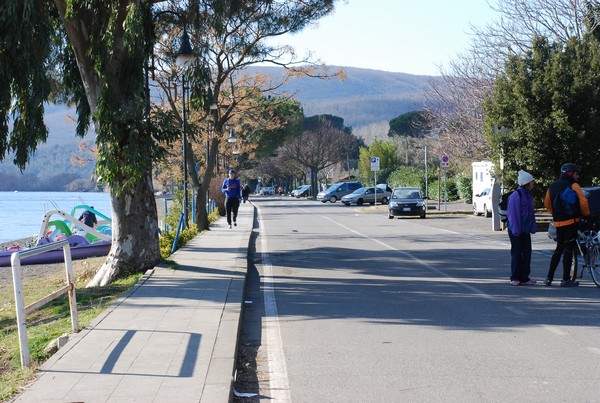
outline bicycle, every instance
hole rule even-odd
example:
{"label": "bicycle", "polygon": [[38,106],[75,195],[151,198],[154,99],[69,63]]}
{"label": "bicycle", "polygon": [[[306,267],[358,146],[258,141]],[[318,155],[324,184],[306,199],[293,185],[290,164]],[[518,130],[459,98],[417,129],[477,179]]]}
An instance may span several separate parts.
{"label": "bicycle", "polygon": [[[574,253],[571,273],[571,277],[574,282],[576,278],[582,278],[583,272],[587,270],[596,286],[600,288],[600,240],[599,236],[600,226],[600,219],[596,218],[589,220],[582,220],[578,227],[576,243],[577,247],[573,252]],[[578,255],[582,256],[582,270],[578,274],[578,268],[579,262]]]}

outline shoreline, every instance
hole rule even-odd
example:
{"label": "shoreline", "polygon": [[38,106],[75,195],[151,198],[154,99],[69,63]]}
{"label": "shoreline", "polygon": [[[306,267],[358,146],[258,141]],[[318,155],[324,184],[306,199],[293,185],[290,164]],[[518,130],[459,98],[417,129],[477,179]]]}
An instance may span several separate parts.
{"label": "shoreline", "polygon": [[34,247],[36,242],[36,236],[32,236],[30,237],[22,238],[20,239],[3,242],[0,243],[0,250],[6,250],[10,247],[12,246],[29,247]]}

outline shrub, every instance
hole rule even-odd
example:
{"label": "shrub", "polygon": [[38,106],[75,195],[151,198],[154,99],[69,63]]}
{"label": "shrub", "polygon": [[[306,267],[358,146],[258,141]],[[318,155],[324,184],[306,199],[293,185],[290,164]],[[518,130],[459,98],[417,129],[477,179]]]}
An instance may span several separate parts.
{"label": "shrub", "polygon": [[[172,254],[171,253],[176,234],[176,231],[166,231],[161,234],[160,241],[160,249],[161,257],[165,259]],[[189,227],[180,232],[175,249],[176,250],[183,246],[197,235],[198,235],[198,230],[196,224],[190,224]]]}
{"label": "shrub", "polygon": [[[429,183],[429,195],[430,199],[439,200],[444,200],[444,184],[443,179],[440,183],[436,180]],[[459,200],[459,194],[456,183],[454,178],[446,178],[446,189],[447,201],[455,201]],[[439,185],[441,196],[438,192],[438,187]]]}
{"label": "shrub", "polygon": [[388,185],[393,188],[396,187],[418,187],[424,190],[424,174],[423,169],[418,168],[413,166],[404,166],[397,169],[390,174],[388,178]]}
{"label": "shrub", "polygon": [[[425,194],[425,176],[424,169],[420,167],[410,166],[403,166],[392,172],[389,177],[388,184],[391,188],[398,187],[418,187],[424,196]],[[438,171],[433,167],[428,170],[428,190],[431,190],[431,183],[437,179],[436,172]]]}
{"label": "shrub", "polygon": [[[171,252],[176,233],[175,229],[170,231],[162,232],[160,239],[160,249],[161,257],[164,259],[168,258],[171,254]],[[176,246],[176,250],[185,245],[188,241],[192,239],[198,235],[198,229],[195,224],[191,224],[189,228],[185,229],[181,232]],[[214,222],[220,218],[220,213],[216,210],[208,216],[209,223]]]}
{"label": "shrub", "polygon": [[472,203],[472,177],[463,174],[459,174],[455,176],[456,187],[458,191],[458,195],[460,199],[469,204]]}

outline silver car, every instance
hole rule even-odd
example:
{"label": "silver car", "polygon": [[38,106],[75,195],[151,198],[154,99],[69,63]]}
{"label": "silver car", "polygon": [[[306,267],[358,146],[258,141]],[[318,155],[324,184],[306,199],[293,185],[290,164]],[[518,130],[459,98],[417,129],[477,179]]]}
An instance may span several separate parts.
{"label": "silver car", "polygon": [[317,200],[323,203],[329,202],[334,203],[339,200],[344,196],[351,193],[355,190],[364,186],[359,182],[340,182],[332,185],[328,188],[326,190],[322,191],[317,194]]}
{"label": "silver car", "polygon": [[303,197],[309,197],[311,193],[311,185],[302,185],[297,188],[293,190],[292,189],[291,196],[298,198]]}
{"label": "silver car", "polygon": [[354,204],[359,206],[365,204],[363,203],[375,204],[375,200],[377,200],[377,204],[387,204],[389,200],[391,193],[379,187],[363,187],[354,191],[353,193],[343,196],[341,200],[342,203],[348,206]]}

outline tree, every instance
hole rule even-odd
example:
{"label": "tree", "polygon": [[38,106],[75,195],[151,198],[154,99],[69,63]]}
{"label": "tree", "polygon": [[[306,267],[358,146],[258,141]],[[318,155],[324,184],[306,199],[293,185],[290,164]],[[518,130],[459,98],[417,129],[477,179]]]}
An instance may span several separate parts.
{"label": "tree", "polygon": [[[113,214],[113,243],[107,260],[90,285],[105,285],[122,272],[147,270],[160,261],[157,214],[152,183],[152,164],[164,154],[164,145],[172,144],[181,134],[174,125],[172,113],[155,109],[149,114],[144,66],[148,66],[155,42],[152,7],[156,0],[6,0],[0,6],[0,42],[0,76],[5,84],[0,91],[0,159],[4,159],[9,152],[15,152],[14,163],[23,168],[39,142],[45,140],[48,132],[43,120],[45,102],[50,99],[61,100],[77,105],[78,119],[77,133],[82,136],[93,122],[96,133],[96,143],[99,155],[96,169],[98,180],[109,184]],[[217,101],[228,95],[217,92],[233,70],[232,65],[243,67],[236,55],[256,60],[255,55],[260,54],[277,61],[276,49],[260,43],[248,34],[258,28],[269,27],[270,32],[295,32],[333,9],[333,1],[259,1],[243,2],[191,0],[188,4],[182,3],[195,27],[207,26],[218,31],[216,37],[231,37],[238,51],[213,65],[217,72],[213,88]],[[208,43],[189,76],[192,103],[207,106],[205,79],[206,64],[204,58],[209,50],[220,56],[223,50]],[[242,22],[239,16],[252,15],[261,10],[260,19],[245,25],[245,32],[234,36],[225,26]],[[215,130],[220,133],[232,110],[214,116]],[[216,156],[219,144],[217,139],[210,146],[210,156]],[[206,178],[211,176],[215,158],[209,158]],[[193,170],[193,161],[189,160],[188,170]]]}
{"label": "tree", "polygon": [[395,167],[398,165],[398,155],[397,145],[392,141],[375,140],[369,147],[361,147],[359,161],[359,175],[364,178],[369,178],[373,176],[371,169],[371,157],[380,157],[380,169],[383,170]]}
{"label": "tree", "polygon": [[[505,66],[505,74],[499,77],[494,92],[484,105],[486,113],[486,131],[495,161],[505,155],[505,177],[514,178],[518,169],[525,169],[544,185],[549,185],[557,176],[561,165],[568,161],[580,164],[584,173],[584,182],[590,183],[591,179],[600,176],[600,168],[596,162],[600,146],[600,112],[597,107],[600,102],[600,43],[589,33],[580,40],[573,38],[564,43],[550,43],[547,38],[536,38],[530,51],[523,56],[511,56]],[[498,130],[499,126],[508,130]]]}
{"label": "tree", "polygon": [[[327,77],[326,69],[316,70],[316,62],[307,57],[298,57],[290,46],[269,44],[266,39],[279,37],[285,33],[298,31],[332,11],[334,0],[291,0],[232,2],[227,0],[209,1],[196,0],[192,10],[190,20],[195,21],[201,18],[201,24],[194,23],[190,27],[194,47],[205,50],[201,56],[203,65],[209,68],[209,75],[197,74],[201,71],[195,67],[193,80],[202,78],[208,81],[191,85],[190,133],[196,133],[186,149],[188,160],[187,171],[197,196],[196,205],[203,206],[206,202],[206,186],[214,175],[219,154],[225,152],[226,125],[232,126],[241,138],[252,133],[256,126],[248,130],[247,117],[261,115],[261,107],[276,107],[260,101],[256,89],[265,94],[274,94],[284,81],[299,74],[317,77]],[[244,70],[247,66],[265,62],[285,66],[288,75],[278,82],[266,82],[263,77],[246,75]],[[205,210],[199,207],[195,220],[200,230],[208,229],[208,218]],[[182,120],[174,97],[169,97],[172,111]],[[204,143],[205,152],[198,153],[193,141]],[[162,87],[169,94],[170,87],[166,85]],[[193,161],[202,161],[205,154],[204,164],[197,164]],[[197,174],[196,167],[201,168]]]}
{"label": "tree", "polygon": [[[10,0],[2,3],[0,10],[3,28],[0,35],[3,45],[0,51],[3,79],[6,84],[0,91],[0,112],[2,124],[0,131],[0,156],[4,157],[7,151],[15,151],[15,164],[24,167],[39,141],[45,141],[47,131],[43,119],[45,102],[51,99],[61,99],[77,105],[78,119],[77,133],[83,137],[90,124],[94,124],[99,157],[96,170],[98,178],[110,186],[113,211],[113,238],[112,247],[107,260],[92,284],[105,284],[122,271],[142,271],[155,265],[159,260],[157,215],[150,174],[152,160],[160,155],[161,150],[151,138],[169,141],[171,132],[160,130],[160,125],[145,118],[144,63],[151,51],[152,39],[151,3],[144,1],[56,1]],[[9,113],[13,123],[13,129],[9,131]]]}
{"label": "tree", "polygon": [[299,164],[305,172],[310,171],[313,194],[317,194],[318,186],[318,172],[343,161],[356,145],[357,139],[353,137],[349,128],[344,127],[342,118],[325,115],[323,116],[314,116],[306,119],[303,131],[297,136],[288,140],[278,151],[280,161],[288,161],[293,164]]}
{"label": "tree", "polygon": [[426,95],[427,100],[424,108],[428,114],[428,118],[437,138],[433,151],[437,155],[450,154],[459,165],[469,166],[472,160],[489,158],[487,139],[483,132],[484,125],[482,104],[487,96],[493,91],[496,77],[503,74],[504,63],[508,56],[523,55],[532,48],[535,36],[545,36],[551,41],[563,43],[570,38],[582,38],[586,32],[596,31],[598,24],[598,7],[588,0],[498,0],[493,8],[499,15],[498,19],[483,27],[472,27],[472,41],[470,47],[457,56],[445,70],[441,70],[441,79],[432,79],[430,87]]}
{"label": "tree", "polygon": [[417,137],[421,136],[424,132],[428,131],[426,115],[423,111],[410,111],[390,120],[388,135],[389,137],[400,136],[404,136]]}

